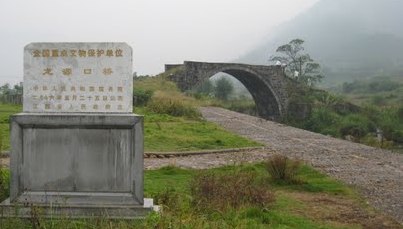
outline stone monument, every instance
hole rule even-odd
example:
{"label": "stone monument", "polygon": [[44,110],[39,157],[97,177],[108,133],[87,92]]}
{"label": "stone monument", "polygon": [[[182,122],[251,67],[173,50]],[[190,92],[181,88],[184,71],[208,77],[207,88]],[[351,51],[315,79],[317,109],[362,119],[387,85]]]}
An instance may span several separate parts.
{"label": "stone monument", "polygon": [[33,206],[41,208],[44,216],[90,217],[131,218],[141,217],[154,209],[152,199],[143,199],[143,117],[132,114],[132,48],[124,43],[31,43],[24,48],[24,81],[23,112],[10,117],[11,139],[11,156],[10,167],[11,177],[10,198],[1,203],[3,216],[29,217]]}

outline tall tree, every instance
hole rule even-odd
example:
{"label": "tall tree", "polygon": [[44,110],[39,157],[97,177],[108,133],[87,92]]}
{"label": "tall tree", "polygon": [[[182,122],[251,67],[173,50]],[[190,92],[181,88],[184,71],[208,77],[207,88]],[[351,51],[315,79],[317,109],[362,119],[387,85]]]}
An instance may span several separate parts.
{"label": "tall tree", "polygon": [[207,80],[204,82],[196,89],[197,93],[199,93],[205,95],[209,95],[213,93],[214,91],[214,86],[211,81],[212,80]]}
{"label": "tall tree", "polygon": [[0,87],[0,94],[4,95],[8,95],[12,93],[11,92],[10,84],[7,83],[1,86]]}
{"label": "tall tree", "polygon": [[286,72],[288,76],[294,78],[298,81],[309,86],[313,86],[324,78],[322,74],[320,65],[313,60],[308,53],[304,53],[304,48],[303,46],[304,40],[300,39],[295,39],[286,44],[282,45],[278,47],[276,51],[279,55],[273,56],[269,60],[279,62],[283,65],[286,65]]}
{"label": "tall tree", "polygon": [[228,99],[234,88],[231,82],[227,79],[223,77],[222,77],[216,81],[215,84],[215,97],[224,100],[228,100]]}

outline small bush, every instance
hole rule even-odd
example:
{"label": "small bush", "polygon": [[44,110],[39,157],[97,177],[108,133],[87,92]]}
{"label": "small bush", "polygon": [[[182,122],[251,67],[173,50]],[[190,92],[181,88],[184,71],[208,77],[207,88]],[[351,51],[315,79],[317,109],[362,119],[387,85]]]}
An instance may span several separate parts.
{"label": "small bush", "polygon": [[153,94],[153,91],[151,90],[137,89],[135,88],[133,92],[133,105],[138,106],[146,106],[147,104],[150,100]]}
{"label": "small bush", "polygon": [[194,177],[194,178],[190,185],[194,203],[199,209],[206,209],[223,210],[229,207],[236,208],[247,205],[250,206],[256,206],[263,207],[267,206],[274,201],[274,195],[271,191],[268,186],[256,181],[256,173],[248,171],[239,171],[228,174],[224,174],[208,172],[202,172]]}
{"label": "small bush", "polygon": [[403,143],[403,130],[395,130],[390,133],[392,135],[388,137],[390,138],[389,139],[393,140],[395,142],[399,143]]}
{"label": "small bush", "polygon": [[311,115],[304,125],[304,128],[314,132],[321,133],[326,135],[330,135],[335,137],[339,136],[339,134],[337,128],[338,124],[340,121],[341,117],[335,112],[328,108],[322,107],[314,108]]}
{"label": "small bush", "polygon": [[266,170],[267,170],[270,175],[272,180],[277,183],[282,183],[291,184],[300,183],[300,182],[296,177],[296,176],[301,164],[299,161],[293,161],[289,159],[285,156],[279,155],[275,155],[265,163]]}
{"label": "small bush", "polygon": [[350,135],[357,139],[360,139],[365,136],[370,132],[376,131],[376,128],[374,124],[366,117],[362,115],[358,114],[350,114],[352,115],[345,116],[342,121],[339,130],[341,135],[344,136]]}

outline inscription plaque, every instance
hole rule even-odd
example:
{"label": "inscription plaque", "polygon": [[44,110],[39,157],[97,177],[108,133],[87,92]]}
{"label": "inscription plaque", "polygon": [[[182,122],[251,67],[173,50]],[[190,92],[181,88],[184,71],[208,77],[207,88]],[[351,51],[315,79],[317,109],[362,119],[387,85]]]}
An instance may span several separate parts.
{"label": "inscription plaque", "polygon": [[78,112],[99,113],[132,113],[132,90],[133,86],[132,75],[132,48],[125,43],[31,43],[24,48],[24,79],[23,112],[58,112],[63,113],[67,112],[74,113]]}

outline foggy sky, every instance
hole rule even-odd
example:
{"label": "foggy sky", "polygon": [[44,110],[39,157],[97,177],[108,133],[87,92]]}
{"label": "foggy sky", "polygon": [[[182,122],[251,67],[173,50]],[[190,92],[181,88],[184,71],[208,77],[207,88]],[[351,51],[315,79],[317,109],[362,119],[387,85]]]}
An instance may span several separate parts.
{"label": "foggy sky", "polygon": [[95,1],[85,0],[0,0],[0,68],[0,84],[7,82],[15,83],[23,79],[23,47],[30,42],[126,42],[133,47],[134,63],[134,70],[139,74],[156,74],[163,71],[163,64],[168,63],[181,63],[185,60],[223,62],[235,59],[261,43],[274,27],[294,17],[311,6],[319,0],[116,0],[112,1],[100,0]]}

